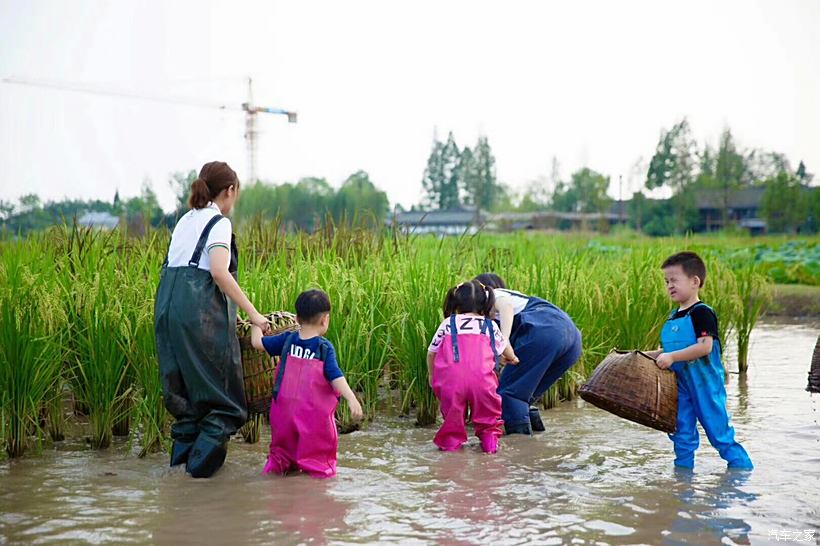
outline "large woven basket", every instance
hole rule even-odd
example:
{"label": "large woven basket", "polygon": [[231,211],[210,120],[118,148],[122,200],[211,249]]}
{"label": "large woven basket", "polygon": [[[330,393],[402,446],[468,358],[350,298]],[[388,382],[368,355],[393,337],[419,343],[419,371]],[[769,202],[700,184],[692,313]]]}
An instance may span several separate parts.
{"label": "large woven basket", "polygon": [[[237,335],[240,346],[243,371],[246,402],[249,416],[256,414],[265,414],[269,412],[275,378],[274,371],[279,357],[271,357],[267,353],[254,349],[251,344],[251,326],[249,322],[237,319]],[[295,315],[287,312],[274,312],[265,315],[271,325],[273,335],[288,331],[299,330]]]}
{"label": "large woven basket", "polygon": [[623,351],[613,350],[597,367],[588,381],[580,389],[579,393],[582,399],[598,407],[628,420],[668,433],[672,433],[676,430],[678,392],[674,372],[659,369],[651,356],[639,351]]}
{"label": "large woven basket", "polygon": [[820,336],[818,336],[814,351],[809,374],[807,390],[812,393],[820,393]]}

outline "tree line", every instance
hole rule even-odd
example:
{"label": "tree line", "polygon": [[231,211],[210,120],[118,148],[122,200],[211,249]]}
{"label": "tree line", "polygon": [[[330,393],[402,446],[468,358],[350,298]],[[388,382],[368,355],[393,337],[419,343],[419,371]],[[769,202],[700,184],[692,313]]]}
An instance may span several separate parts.
{"label": "tree line", "polygon": [[[337,190],[324,178],[308,177],[293,183],[275,185],[258,181],[240,186],[241,196],[233,212],[233,220],[240,224],[255,218],[269,219],[278,218],[286,228],[312,231],[330,221],[373,226],[382,224],[389,211],[389,203],[386,193],[378,189],[366,172],[360,170],[350,175]],[[139,195],[121,200],[117,191],[111,201],[69,199],[43,202],[36,194],[23,195],[16,203],[0,200],[0,228],[12,233],[27,233],[65,222],[69,223],[89,212],[107,213],[120,218],[130,231],[140,233],[148,225],[173,227],[179,217],[188,211],[187,201],[191,185],[198,175],[195,170],[173,173],[169,181],[175,195],[174,211],[166,213],[161,207],[149,181],[144,182]]]}
{"label": "tree line", "polygon": [[[767,150],[741,148],[728,128],[723,131],[716,146],[697,143],[686,118],[667,129],[663,129],[648,165],[637,162],[633,174],[641,180],[641,188],[613,209],[612,178],[585,166],[563,178],[558,161],[554,157],[550,176],[536,179],[517,193],[496,178],[496,161],[487,137],[481,135],[473,147],[460,147],[451,131],[444,142],[435,138],[421,179],[422,197],[414,207],[423,210],[449,210],[470,207],[492,212],[509,211],[525,212],[552,211],[593,213],[622,212],[632,228],[654,236],[693,231],[701,224],[696,202],[707,199],[718,212],[721,227],[733,225],[732,198],[745,189],[755,188],[762,191],[758,212],[771,232],[816,232],[820,221],[820,192],[811,186],[813,177],[802,161],[793,169],[785,155]],[[239,224],[255,217],[280,218],[289,229],[313,231],[328,221],[361,223],[380,226],[391,210],[387,196],[363,170],[351,174],[337,190],[325,178],[311,177],[276,185],[259,181],[244,185],[233,217]],[[188,191],[197,173],[193,170],[173,174],[169,182],[176,196],[175,208],[170,214],[163,211],[149,182],[144,182],[139,195],[121,200],[116,193],[112,202],[97,200],[69,200],[42,202],[36,194],[25,195],[15,203],[0,200],[0,227],[14,233],[24,233],[80,217],[87,212],[106,212],[123,219],[129,227],[138,230],[140,225],[173,226],[177,218],[186,212]],[[662,188],[672,197],[666,199],[650,199],[645,193]]]}
{"label": "tree line", "polygon": [[[621,206],[631,228],[653,235],[682,234],[702,227],[697,206],[698,200],[719,211],[719,225],[726,228],[738,220],[733,213],[733,197],[746,188],[762,190],[757,212],[767,223],[770,232],[816,232],[820,221],[820,192],[811,186],[813,176],[802,161],[794,169],[783,154],[766,150],[740,148],[729,128],[723,130],[716,147],[706,143],[700,147],[693,137],[689,122],[685,118],[667,130],[663,130],[647,167],[636,162],[635,173],[640,179],[642,187],[617,207],[611,196],[612,178],[585,166],[578,169],[567,178],[562,177],[557,159],[553,159],[551,177],[534,180],[518,195],[496,179],[494,157],[486,137],[481,136],[474,148],[459,148],[451,131],[445,143],[435,139],[422,179],[423,199],[417,206],[422,209],[456,209],[466,205],[490,211],[538,212],[548,211],[594,213],[616,212]],[[663,188],[672,196],[666,199],[651,199],[645,194]]]}

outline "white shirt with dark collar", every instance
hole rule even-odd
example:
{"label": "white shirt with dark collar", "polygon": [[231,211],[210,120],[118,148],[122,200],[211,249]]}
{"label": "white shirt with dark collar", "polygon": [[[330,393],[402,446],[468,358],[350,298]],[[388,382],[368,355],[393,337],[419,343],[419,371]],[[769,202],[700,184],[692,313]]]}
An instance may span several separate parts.
{"label": "white shirt with dark collar", "polygon": [[[216,215],[221,214],[220,208],[212,202],[202,209],[193,209],[181,217],[174,229],[172,236],[168,254],[168,267],[182,267],[188,265],[200,236],[209,221]],[[207,240],[199,262],[199,268],[210,272],[209,251],[215,247],[223,247],[230,250],[232,231],[231,221],[227,218],[223,218],[214,225]]]}

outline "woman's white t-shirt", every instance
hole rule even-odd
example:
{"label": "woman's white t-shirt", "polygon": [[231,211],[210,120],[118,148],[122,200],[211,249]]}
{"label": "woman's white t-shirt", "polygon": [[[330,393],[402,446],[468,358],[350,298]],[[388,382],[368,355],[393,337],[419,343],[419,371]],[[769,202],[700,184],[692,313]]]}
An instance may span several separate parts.
{"label": "woman's white t-shirt", "polygon": [[[175,227],[172,235],[168,253],[168,267],[182,267],[188,265],[200,236],[209,221],[216,215],[222,213],[214,203],[211,203],[203,209],[193,209],[181,217]],[[211,230],[199,262],[199,269],[210,271],[209,251],[214,247],[222,246],[229,250],[232,236],[232,227],[229,218],[223,218],[216,223]]]}
{"label": "woman's white t-shirt", "polygon": [[496,301],[508,301],[512,306],[513,314],[516,315],[523,311],[527,304],[529,299],[521,294],[504,289],[494,289],[494,294]]}

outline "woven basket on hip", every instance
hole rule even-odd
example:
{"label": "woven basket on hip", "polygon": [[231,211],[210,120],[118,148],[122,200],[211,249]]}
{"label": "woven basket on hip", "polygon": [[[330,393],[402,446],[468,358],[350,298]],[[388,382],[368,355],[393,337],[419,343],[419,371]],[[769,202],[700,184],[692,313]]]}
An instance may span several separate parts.
{"label": "woven basket on hip", "polygon": [[820,336],[818,336],[814,351],[809,374],[808,385],[806,390],[813,393],[820,393]]}
{"label": "woven basket on hip", "polygon": [[597,367],[588,381],[580,389],[579,393],[582,399],[598,407],[628,420],[668,433],[672,433],[676,430],[678,392],[674,372],[659,369],[651,356],[639,351],[623,351],[613,350]]}
{"label": "woven basket on hip", "polygon": [[[240,346],[244,380],[244,386],[248,415],[263,413],[269,412],[275,378],[274,371],[279,357],[271,357],[265,352],[254,349],[251,344],[251,326],[249,322],[237,319],[237,334]],[[287,312],[275,312],[265,315],[271,325],[273,335],[288,331],[298,330],[298,324],[294,315]]]}

